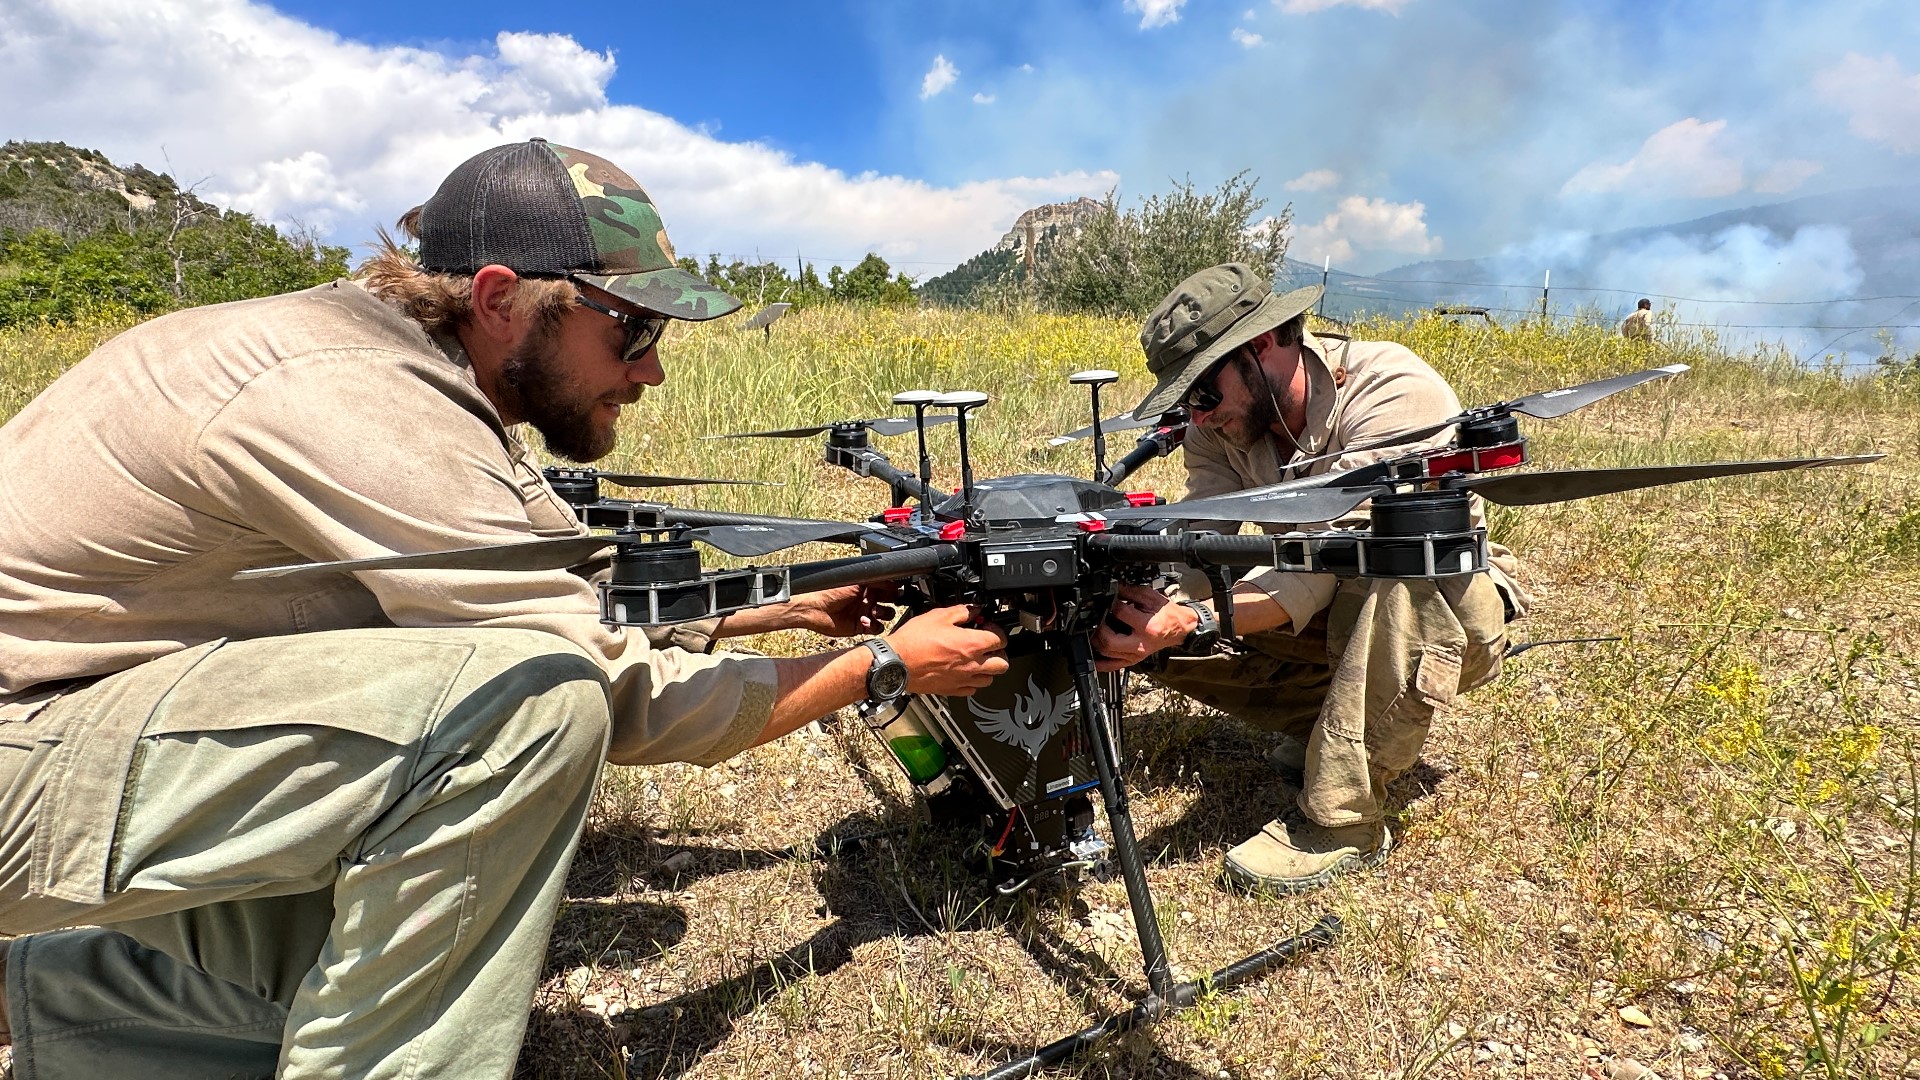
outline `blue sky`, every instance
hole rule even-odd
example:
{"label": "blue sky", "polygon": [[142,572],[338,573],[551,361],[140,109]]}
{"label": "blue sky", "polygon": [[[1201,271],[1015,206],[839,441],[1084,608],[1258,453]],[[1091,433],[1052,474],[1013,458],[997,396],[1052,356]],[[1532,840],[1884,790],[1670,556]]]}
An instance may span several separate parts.
{"label": "blue sky", "polygon": [[[208,196],[353,244],[422,198],[452,164],[492,144],[537,134],[607,154],[651,190],[683,252],[850,261],[873,248],[915,274],[934,273],[990,245],[1027,206],[1118,189],[1127,202],[1185,176],[1207,187],[1245,168],[1258,176],[1271,207],[1294,206],[1294,255],[1362,273],[1422,259],[1554,250],[1595,231],[1678,221],[1753,203],[1911,180],[1920,150],[1920,25],[1907,2],[1572,3],[1549,0],[951,0],[635,5],[623,20],[604,7],[481,0],[379,4],[310,0],[7,0],[0,4],[0,136],[67,141],[172,171]],[[1824,248],[1805,276],[1828,276],[1834,253]],[[1761,257],[1799,258],[1788,245]]]}

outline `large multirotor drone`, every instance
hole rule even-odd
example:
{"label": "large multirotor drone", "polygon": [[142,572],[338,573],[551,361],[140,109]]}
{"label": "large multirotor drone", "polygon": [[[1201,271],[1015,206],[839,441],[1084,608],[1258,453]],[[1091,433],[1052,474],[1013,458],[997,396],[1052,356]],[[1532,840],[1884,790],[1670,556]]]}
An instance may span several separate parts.
{"label": "large multirotor drone", "polygon": [[[1194,1003],[1199,994],[1251,979],[1339,933],[1331,915],[1309,930],[1194,981],[1174,982],[1133,827],[1118,745],[1125,681],[1096,671],[1092,640],[1122,583],[1153,583],[1168,566],[1195,569],[1212,579],[1223,635],[1232,636],[1231,568],[1273,567],[1282,571],[1432,580],[1486,571],[1487,530],[1474,524],[1472,495],[1505,505],[1537,505],[1702,479],[1871,462],[1873,455],[1514,473],[1529,458],[1516,416],[1551,419],[1633,387],[1687,370],[1674,364],[1484,406],[1339,454],[1378,457],[1362,467],[1297,476],[1269,487],[1180,503],[1120,488],[1130,474],[1180,444],[1186,418],[1176,412],[1148,421],[1102,420],[1098,393],[1119,377],[1106,369],[1076,373],[1070,380],[1091,390],[1093,424],[1058,441],[1091,436],[1095,479],[1041,473],[975,479],[968,443],[969,415],[989,402],[981,392],[906,391],[892,399],[913,415],[850,420],[715,437],[801,438],[825,435],[825,461],[887,484],[890,504],[869,519],[846,521],[713,512],[600,496],[599,481],[628,482],[587,468],[548,472],[593,534],[476,548],[250,570],[241,577],[437,568],[546,570],[577,567],[611,553],[611,570],[598,581],[604,622],[648,627],[714,616],[843,585],[897,583],[906,614],[962,603],[1008,631],[1009,672],[970,698],[908,697],[864,716],[937,816],[977,821],[980,853],[1004,893],[1117,865],[1126,886],[1150,990],[1134,1008],[986,1074],[996,1078],[1019,1076],[1077,1053],[1101,1038]],[[703,567],[695,543],[753,560],[811,541],[845,543],[858,553],[824,561],[714,569]],[[947,423],[956,427],[959,488],[936,486],[926,431]],[[919,437],[917,469],[896,467],[872,441],[912,431]],[[1241,535],[1188,527],[1209,521],[1295,527],[1292,531]],[[1105,459],[1108,433],[1145,427],[1132,450],[1110,466]],[[1343,518],[1371,502],[1368,528],[1298,528]],[[1098,836],[1090,796],[1099,791],[1112,841]],[[1332,464],[1328,456],[1291,463],[1293,474]]]}

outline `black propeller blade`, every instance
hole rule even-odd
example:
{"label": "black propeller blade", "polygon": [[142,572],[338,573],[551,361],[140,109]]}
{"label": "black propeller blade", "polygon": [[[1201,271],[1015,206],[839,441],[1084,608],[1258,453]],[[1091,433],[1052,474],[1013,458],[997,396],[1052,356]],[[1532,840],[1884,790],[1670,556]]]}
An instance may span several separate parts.
{"label": "black propeller blade", "polygon": [[[1100,426],[1103,434],[1161,426],[1162,417],[1138,419],[1123,414],[1110,420],[1103,420]],[[1091,437],[1094,429],[1090,425],[1049,439],[1047,445],[1056,446]]]}
{"label": "black propeller blade", "polygon": [[[542,571],[574,567],[619,544],[636,542],[617,535],[592,535],[547,539],[440,551],[248,569],[234,574],[236,580],[372,570],[491,570]],[[707,526],[675,531],[677,537],[698,541],[737,557],[758,557],[809,542],[846,539],[875,528],[869,523],[795,520],[790,522]]]}
{"label": "black propeller blade", "polygon": [[1537,418],[1549,419],[1560,417],[1604,398],[1641,384],[1687,371],[1690,366],[1683,364],[1673,364],[1649,370],[1602,379],[1562,389],[1527,395],[1503,404],[1505,410]]}
{"label": "black propeller blade", "polygon": [[1338,518],[1368,499],[1392,490],[1382,484],[1349,487],[1325,487],[1302,490],[1239,493],[1145,507],[1134,507],[1100,511],[1109,520],[1143,520],[1166,519],[1190,521],[1233,521],[1269,524],[1291,524],[1329,521]]}
{"label": "black propeller blade", "polygon": [[752,524],[708,526],[686,530],[685,536],[705,543],[729,554],[742,557],[757,557],[809,542],[848,539],[876,527],[865,522],[796,521],[784,524]]}
{"label": "black propeller blade", "polygon": [[785,486],[783,483],[752,480],[701,478],[629,473],[597,472],[596,476],[600,480],[626,487],[649,488],[707,485]]}
{"label": "black propeller blade", "polygon": [[369,570],[403,569],[508,570],[538,571],[567,568],[586,561],[615,544],[614,536],[593,535],[546,539],[432,552],[248,569],[234,574],[236,580]]}
{"label": "black propeller blade", "polygon": [[1422,441],[1451,427],[1477,418],[1515,412],[1541,419],[1557,418],[1612,395],[1641,384],[1687,371],[1689,365],[1675,364],[1581,384],[1566,388],[1527,395],[1512,401],[1467,411],[1439,422],[1360,446],[1287,463],[1287,467],[1295,469],[1338,457]]}
{"label": "black propeller blade", "polygon": [[[1446,483],[1479,493],[1490,501],[1506,505],[1536,505],[1571,501],[1626,491],[1720,477],[1867,463],[1882,459],[1883,453],[1852,456],[1538,472],[1470,477]],[[1334,520],[1368,499],[1394,490],[1387,483],[1351,484],[1366,475],[1365,470],[1305,478],[1269,488],[1149,507],[1114,509],[1102,513],[1111,520],[1239,521],[1266,524],[1300,524]],[[1349,486],[1326,486],[1345,479]]]}
{"label": "black propeller blade", "polygon": [[[813,425],[791,428],[704,436],[705,439],[742,438],[800,438],[818,435],[829,431],[839,423],[858,424],[880,436],[896,436],[915,430],[915,420],[910,417],[884,417]],[[926,426],[931,427],[955,422],[955,417],[950,415],[938,415],[925,417]]]}
{"label": "black propeller blade", "polygon": [[1490,501],[1506,505],[1535,505],[1579,500],[1600,495],[1711,478],[1844,465],[1864,464],[1883,459],[1884,453],[1852,456],[1556,471],[1470,477],[1457,481],[1458,486],[1473,490]]}

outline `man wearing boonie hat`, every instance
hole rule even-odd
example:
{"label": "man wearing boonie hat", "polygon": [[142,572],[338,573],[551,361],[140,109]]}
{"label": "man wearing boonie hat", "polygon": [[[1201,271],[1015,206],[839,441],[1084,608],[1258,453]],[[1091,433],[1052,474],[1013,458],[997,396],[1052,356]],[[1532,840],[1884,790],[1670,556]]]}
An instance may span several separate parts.
{"label": "man wearing boonie hat", "polygon": [[[602,623],[590,566],[533,571],[415,570],[233,580],[243,568],[502,544],[587,531],[545,480],[517,430],[528,423],[558,456],[591,462],[611,450],[621,410],[665,378],[656,344],[669,321],[719,318],[740,302],[677,267],[656,206],[630,177],[598,156],[537,140],[489,149],[459,166],[402,226],[420,240],[417,260],[389,239],[357,278],[292,294],[173,313],[122,333],[61,376],[0,433],[0,897],[0,1033],[20,1078],[403,1077],[510,1077],[565,878],[603,763],[717,762],[864,697],[877,648],[781,659],[711,652],[713,639],[789,627],[848,637],[879,625],[884,611],[853,589],[647,635]],[[1001,637],[955,606],[920,615],[887,635],[916,693],[966,694],[1006,670]]]}
{"label": "man wearing boonie hat", "polygon": [[[1384,822],[1387,784],[1414,764],[1433,722],[1458,695],[1496,677],[1505,645],[1505,622],[1525,611],[1526,595],[1516,582],[1517,562],[1506,548],[1490,543],[1491,572],[1434,581],[1371,579],[1259,570],[1233,586],[1235,639],[1213,648],[1218,618],[1205,576],[1189,572],[1170,597],[1145,587],[1123,586],[1113,615],[1128,631],[1105,628],[1095,639],[1109,669],[1137,664],[1155,681],[1282,737],[1269,763],[1301,786],[1295,803],[1225,857],[1226,875],[1243,886],[1285,893],[1317,888],[1345,871],[1381,863],[1392,843]],[[1229,494],[1300,476],[1345,470],[1447,441],[1447,437],[1367,452],[1341,454],[1456,415],[1460,401],[1442,377],[1404,346],[1306,332],[1306,314],[1321,295],[1318,285],[1275,295],[1260,276],[1237,262],[1205,269],[1180,284],[1145,321],[1140,336],[1149,372],[1159,380],[1134,415],[1149,418],[1184,403],[1193,417],[1184,445],[1189,499]],[[1342,521],[1261,526],[1268,532],[1366,526],[1365,509]],[[1193,522],[1190,528],[1235,532],[1238,522]],[[1288,462],[1335,455],[1296,470]],[[1485,524],[1479,498],[1474,498],[1475,525]]]}

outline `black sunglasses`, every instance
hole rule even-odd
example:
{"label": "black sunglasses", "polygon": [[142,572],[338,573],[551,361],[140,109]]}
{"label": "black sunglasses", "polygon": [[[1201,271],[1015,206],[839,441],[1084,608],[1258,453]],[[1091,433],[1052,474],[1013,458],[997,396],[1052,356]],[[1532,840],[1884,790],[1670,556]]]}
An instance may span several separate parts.
{"label": "black sunglasses", "polygon": [[1191,384],[1180,401],[1192,411],[1211,411],[1219,408],[1223,400],[1218,384],[1220,374],[1238,352],[1237,350],[1212,364],[1202,375]]}
{"label": "black sunglasses", "polygon": [[621,311],[600,303],[577,291],[575,300],[581,305],[615,319],[623,325],[626,336],[619,355],[622,361],[629,364],[634,363],[660,340],[670,319],[665,316],[641,316]]}

